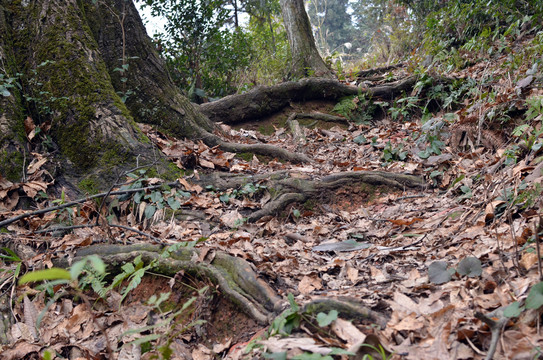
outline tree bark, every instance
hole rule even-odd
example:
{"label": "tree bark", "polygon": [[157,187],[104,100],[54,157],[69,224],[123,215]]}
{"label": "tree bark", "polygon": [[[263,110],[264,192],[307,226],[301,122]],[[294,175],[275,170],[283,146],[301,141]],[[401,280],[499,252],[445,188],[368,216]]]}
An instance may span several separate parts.
{"label": "tree bark", "polygon": [[391,100],[403,92],[409,92],[413,87],[418,79],[415,75],[395,82],[367,88],[362,88],[342,83],[334,79],[324,78],[309,78],[298,81],[287,82],[267,87],[258,87],[244,94],[227,96],[217,101],[200,105],[200,110],[214,122],[222,122],[228,124],[238,124],[259,119],[277,112],[289,105],[291,101],[330,100],[337,100],[342,97],[364,93],[374,99]]}
{"label": "tree bark", "polygon": [[[11,131],[24,138],[25,132],[20,126],[21,114],[31,117],[37,126],[50,123],[51,129],[49,134],[59,150],[56,159],[64,170],[63,174],[69,182],[75,184],[84,177],[91,177],[103,187],[113,178],[112,169],[122,170],[134,166],[138,157],[143,161],[154,161],[156,157],[149,142],[136,125],[132,117],[113,87],[96,43],[89,31],[83,13],[75,0],[63,0],[20,2],[2,0],[1,5],[5,10],[6,20],[2,27],[2,39],[11,39],[10,50],[13,55],[13,67],[19,75],[17,79],[22,86],[23,97],[19,103],[15,93],[12,100],[8,97],[8,106],[4,110],[2,124],[7,124]],[[3,159],[13,157],[12,150]],[[23,169],[24,161],[19,166]]]}
{"label": "tree bark", "polygon": [[0,170],[4,177],[19,181],[26,165],[31,161],[24,156],[37,147],[27,142],[23,119],[30,116],[35,124],[44,128],[50,124],[49,134],[55,148],[49,159],[61,171],[54,174],[56,178],[63,175],[67,183],[78,185],[82,180],[91,181],[93,188],[102,189],[109,187],[119,172],[143,163],[160,162],[159,169],[168,169],[164,159],[140,130],[136,122],[152,124],[175,136],[202,140],[209,146],[218,145],[226,151],[253,152],[257,154],[277,156],[288,161],[307,162],[308,158],[302,154],[294,154],[266,144],[234,144],[223,141],[220,129],[195,107],[172,82],[145,29],[133,2],[122,0],[105,1],[81,0],[39,0],[24,2],[0,0],[2,19],[0,23],[0,51],[3,69],[6,77],[18,75],[16,81],[22,85],[20,95],[15,88],[12,95],[0,99],[2,110],[0,118]]}
{"label": "tree bark", "polygon": [[291,66],[291,75],[296,78],[301,78],[312,75],[319,77],[332,77],[333,75],[322,59],[316,47],[314,38],[312,33],[310,21],[305,9],[303,0],[281,0],[281,5],[282,15],[290,46],[292,59]]}
{"label": "tree bark", "polygon": [[[11,181],[21,181],[24,176],[23,171],[24,155],[27,151],[24,147],[24,132],[21,131],[17,134],[16,129],[23,130],[23,115],[21,111],[20,94],[17,87],[8,79],[12,79],[16,73],[14,66],[14,55],[11,50],[12,48],[12,40],[10,35],[7,30],[6,16],[4,8],[0,7],[0,58],[1,74],[3,77],[0,81],[0,87],[4,87],[0,93],[0,177],[4,177]],[[12,94],[9,96],[1,95],[5,91]]]}

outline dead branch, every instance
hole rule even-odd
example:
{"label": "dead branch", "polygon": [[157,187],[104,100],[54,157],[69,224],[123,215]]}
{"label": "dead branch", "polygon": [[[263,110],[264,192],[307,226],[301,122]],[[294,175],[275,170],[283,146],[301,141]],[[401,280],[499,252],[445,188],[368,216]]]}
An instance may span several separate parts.
{"label": "dead branch", "polygon": [[359,71],[356,75],[357,78],[366,78],[371,75],[380,74],[404,67],[405,67],[406,63],[399,63],[393,65],[365,70],[363,70]]}

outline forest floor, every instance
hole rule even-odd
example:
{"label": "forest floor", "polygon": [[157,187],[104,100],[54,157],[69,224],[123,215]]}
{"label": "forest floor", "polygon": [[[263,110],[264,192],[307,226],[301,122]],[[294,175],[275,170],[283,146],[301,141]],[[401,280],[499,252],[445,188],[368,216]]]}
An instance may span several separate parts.
{"label": "forest floor", "polygon": [[[147,199],[118,199],[101,210],[112,223],[135,228],[155,238],[103,224],[62,233],[35,233],[38,229],[53,225],[80,225],[95,221],[89,215],[99,207],[93,199],[73,208],[54,211],[9,224],[0,238],[3,244],[26,249],[26,256],[20,261],[3,251],[1,288],[14,303],[3,304],[4,316],[14,318],[1,357],[7,359],[37,358],[35,354],[54,350],[57,358],[99,358],[98,354],[112,351],[106,358],[130,359],[151,358],[157,334],[171,338],[174,359],[261,358],[263,353],[287,353],[289,358],[349,358],[345,355],[330,355],[330,349],[345,349],[361,355],[360,344],[382,345],[394,359],[484,359],[492,341],[492,319],[500,325],[494,331],[499,337],[494,359],[527,359],[541,356],[540,311],[521,309],[505,322],[497,311],[519,300],[521,304],[540,277],[533,240],[538,237],[541,171],[537,151],[517,152],[513,158],[509,150],[525,136],[511,137],[516,120],[492,128],[477,121],[490,111],[542,93],[527,80],[531,64],[512,70],[503,66],[507,54],[446,75],[458,79],[473,79],[478,93],[453,110],[436,109],[433,116],[444,124],[436,134],[445,145],[440,152],[424,159],[419,156],[429,145],[419,139],[428,133],[416,111],[392,119],[389,113],[376,121],[361,124],[301,123],[305,139],[295,138],[285,124],[291,111],[330,113],[335,104],[324,102],[297,104],[266,120],[234,128],[223,126],[234,142],[260,141],[307,154],[314,162],[298,166],[252,155],[238,156],[198,143],[170,138],[144,126],[144,130],[165,154],[191,172],[181,180],[184,195],[171,202],[176,212],[160,205],[167,193],[146,191]],[[126,244],[157,241],[162,244],[191,243],[201,250],[201,262],[218,250],[249,261],[260,276],[284,299],[291,294],[291,317],[281,324],[260,325],[229,302],[211,282],[185,274],[177,274],[174,281],[148,270],[138,287],[129,292],[119,307],[120,289],[113,289],[101,300],[90,290],[54,297],[63,286],[57,285],[51,294],[28,285],[12,286],[19,273],[35,267],[50,267],[54,258],[71,256],[75,249],[97,243]],[[345,186],[301,204],[293,204],[276,216],[267,216],[251,224],[243,221],[247,214],[265,205],[273,197],[273,190],[250,182],[240,188],[221,191],[196,185],[199,177],[216,170],[250,175],[288,169],[301,179],[319,179],[330,174],[347,171],[381,171],[418,175],[426,180],[428,187],[416,190],[360,185]],[[35,198],[55,181],[46,170],[47,156],[29,165],[27,183],[13,184],[0,177],[0,221],[29,211],[16,206],[26,197]],[[352,298],[389,320],[384,328],[367,321],[348,322],[330,313],[308,318],[296,306],[322,298]],[[150,297],[169,292],[168,309],[147,304]],[[194,302],[172,322],[168,316],[191,298]],[[540,132],[541,114],[527,125]],[[159,178],[141,178],[143,185],[159,184]],[[407,76],[405,68],[393,71],[396,80]],[[492,102],[479,94],[493,92]],[[51,206],[51,201],[44,198],[39,207]],[[148,352],[138,353],[140,342]],[[84,288],[81,281],[72,288]],[[31,325],[39,319],[38,329]]]}

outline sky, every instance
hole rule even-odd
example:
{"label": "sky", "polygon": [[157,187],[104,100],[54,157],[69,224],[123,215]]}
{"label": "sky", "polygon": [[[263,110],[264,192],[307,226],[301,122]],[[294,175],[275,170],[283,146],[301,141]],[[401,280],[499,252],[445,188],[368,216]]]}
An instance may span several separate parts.
{"label": "sky", "polygon": [[148,35],[152,37],[157,33],[164,32],[164,27],[166,23],[165,19],[161,17],[154,17],[151,15],[151,11],[149,7],[143,8],[142,3],[137,3],[136,5],[144,23],[146,27]]}

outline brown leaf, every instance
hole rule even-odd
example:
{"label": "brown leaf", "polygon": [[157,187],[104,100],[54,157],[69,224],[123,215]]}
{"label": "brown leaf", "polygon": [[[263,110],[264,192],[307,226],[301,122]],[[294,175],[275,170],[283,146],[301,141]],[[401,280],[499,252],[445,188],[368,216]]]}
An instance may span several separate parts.
{"label": "brown leaf", "polygon": [[36,344],[32,344],[25,341],[17,343],[13,348],[9,349],[4,349],[1,354],[1,360],[19,360],[25,358],[30,354],[39,352],[41,350],[42,346]]}
{"label": "brown leaf", "polygon": [[303,294],[306,295],[310,294],[313,290],[318,290],[322,289],[322,283],[320,279],[316,276],[315,275],[311,276],[304,276],[300,282],[298,286],[298,290]]}
{"label": "brown leaf", "polygon": [[351,321],[347,321],[343,319],[339,318],[333,322],[331,326],[331,330],[340,338],[346,342],[346,346],[349,347],[353,345],[358,342],[363,342],[367,336],[359,330]]}

